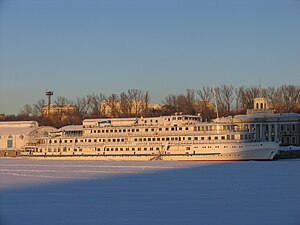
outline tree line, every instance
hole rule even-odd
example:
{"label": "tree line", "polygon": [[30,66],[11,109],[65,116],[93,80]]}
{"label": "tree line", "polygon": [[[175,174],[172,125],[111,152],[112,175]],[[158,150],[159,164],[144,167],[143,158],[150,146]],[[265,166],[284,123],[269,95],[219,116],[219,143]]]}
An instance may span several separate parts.
{"label": "tree line", "polygon": [[[70,105],[75,106],[76,111],[68,112],[61,112],[47,116],[42,116],[42,109],[48,105],[44,99],[39,99],[34,105],[25,104],[18,115],[12,118],[16,120],[36,120],[42,125],[50,125],[58,127],[70,124],[81,124],[82,120],[86,118],[123,117],[150,116],[171,115],[177,112],[194,115],[201,114],[205,120],[210,120],[217,117],[217,112],[219,117],[226,116],[232,116],[238,114],[245,114],[247,109],[253,108],[253,99],[259,97],[264,97],[268,99],[270,107],[279,113],[288,112],[300,112],[300,86],[296,85],[282,85],[278,87],[273,87],[263,88],[255,86],[249,87],[242,86],[238,87],[231,85],[222,85],[213,88],[209,86],[204,86],[199,89],[187,89],[185,93],[179,94],[170,94],[163,99],[161,107],[156,110],[151,103],[150,91],[142,91],[138,89],[130,89],[125,92],[108,96],[102,93],[96,94],[95,93],[72,100],[62,96],[57,97],[53,104],[57,106],[63,106]],[[109,108],[109,114],[104,108]]]}

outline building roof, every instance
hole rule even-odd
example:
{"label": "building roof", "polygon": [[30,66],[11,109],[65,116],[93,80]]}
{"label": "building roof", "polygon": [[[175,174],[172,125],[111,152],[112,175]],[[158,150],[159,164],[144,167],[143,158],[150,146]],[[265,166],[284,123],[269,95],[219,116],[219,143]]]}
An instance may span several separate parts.
{"label": "building roof", "polygon": [[259,118],[263,117],[272,118],[300,118],[300,114],[296,113],[275,113],[273,114],[269,114],[265,116],[258,115],[254,114],[248,115],[237,115],[233,117],[235,118],[256,118],[260,117]]}
{"label": "building roof", "polygon": [[33,131],[37,129],[39,127],[0,127],[0,135],[4,135],[5,134],[9,135],[18,134],[28,134]]}
{"label": "building roof", "polygon": [[26,127],[30,127],[35,126],[33,127],[38,127],[38,122],[34,121],[1,121],[0,123],[0,127],[15,127],[19,126]]}
{"label": "building roof", "polygon": [[67,131],[82,130],[83,129],[83,125],[69,125],[67,126],[62,127],[58,130],[63,131],[61,130]]}

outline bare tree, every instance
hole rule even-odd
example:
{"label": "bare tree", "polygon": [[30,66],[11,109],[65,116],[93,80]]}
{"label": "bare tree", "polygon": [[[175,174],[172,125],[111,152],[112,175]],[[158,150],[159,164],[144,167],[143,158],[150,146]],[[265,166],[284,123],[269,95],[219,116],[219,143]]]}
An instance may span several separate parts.
{"label": "bare tree", "polygon": [[105,95],[101,93],[100,94],[96,94],[94,93],[92,94],[87,96],[88,110],[89,108],[88,114],[92,117],[101,117],[101,108],[102,104],[105,100],[106,99]]}
{"label": "bare tree", "polygon": [[142,95],[142,91],[137,89],[129,89],[128,92],[128,96],[130,100],[131,102],[132,100],[132,107],[134,110],[133,114],[136,116],[139,115],[141,110],[142,110],[141,103]]}
{"label": "bare tree", "polygon": [[33,115],[37,117],[37,116],[41,116],[41,112],[44,106],[45,108],[46,104],[44,99],[43,99],[39,99],[36,104],[35,103],[32,107],[33,113]]}
{"label": "bare tree", "polygon": [[282,94],[283,106],[283,111],[288,112],[292,112],[296,107],[297,103],[299,103],[299,87],[297,87],[293,85],[282,85],[280,88],[281,96]]}
{"label": "bare tree", "polygon": [[232,103],[234,99],[234,88],[231,84],[230,86],[226,85],[222,85],[221,87],[222,93],[222,98],[224,102],[225,106],[225,115],[229,115],[233,113],[231,111],[232,105]]}
{"label": "bare tree", "polygon": [[112,117],[118,117],[119,114],[118,105],[117,106],[119,98],[118,95],[114,94],[111,95],[111,96],[106,99],[108,100],[106,100],[108,105],[110,109],[110,113]]}
{"label": "bare tree", "polygon": [[270,107],[274,109],[278,112],[282,112],[283,105],[281,97],[281,93],[279,88],[271,87],[270,86],[267,90],[267,95],[270,105]]}
{"label": "bare tree", "polygon": [[75,102],[75,106],[77,107],[79,115],[82,115],[80,116],[85,117],[90,114],[90,110],[91,111],[88,97],[79,97],[81,98],[77,98]]}
{"label": "bare tree", "polygon": [[214,110],[211,106],[214,104],[212,103],[213,95],[212,88],[207,86],[206,87],[202,87],[202,89],[198,89],[197,92],[198,96],[199,94],[200,99],[197,104],[197,111],[202,114],[202,118],[205,120],[209,121],[210,120],[215,116]]}
{"label": "bare tree", "polygon": [[194,115],[196,113],[195,106],[195,90],[191,89],[187,89],[186,91],[185,100],[185,113]]}
{"label": "bare tree", "polygon": [[120,95],[120,112],[121,116],[126,117],[130,116],[131,112],[131,106],[132,104],[129,99],[128,95],[124,92],[123,91]]}
{"label": "bare tree", "polygon": [[171,95],[171,94],[166,97],[165,96],[165,100],[163,100],[163,103],[165,107],[165,113],[168,114],[175,114],[173,113],[178,112],[177,109],[177,96],[175,95]]}
{"label": "bare tree", "polygon": [[32,114],[33,110],[31,105],[27,104],[26,103],[20,111],[19,115],[23,117],[28,117],[32,116]]}
{"label": "bare tree", "polygon": [[71,101],[65,97],[61,96],[58,96],[56,100],[54,102],[56,105],[61,106],[66,106],[64,105],[72,104],[72,101]]}
{"label": "bare tree", "polygon": [[142,105],[143,103],[142,114],[144,115],[148,115],[149,111],[149,109],[150,95],[149,91],[147,91],[141,94]]}

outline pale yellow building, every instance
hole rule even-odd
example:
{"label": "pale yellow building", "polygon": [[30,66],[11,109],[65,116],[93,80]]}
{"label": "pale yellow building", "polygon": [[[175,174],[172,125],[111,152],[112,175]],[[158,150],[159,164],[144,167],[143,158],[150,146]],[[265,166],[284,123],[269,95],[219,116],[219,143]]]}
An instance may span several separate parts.
{"label": "pale yellow building", "polygon": [[[148,109],[160,110],[161,109],[161,105],[152,103],[151,102],[145,103],[147,102],[140,100],[136,101],[133,101],[128,104],[129,105],[131,106],[128,112],[128,114],[133,115],[138,115],[142,113],[146,108],[146,104]],[[112,117],[117,116],[114,114],[122,114],[122,108],[121,101],[117,101],[112,104],[110,102],[105,102],[101,104],[101,114],[106,116],[107,117]],[[113,105],[114,109],[112,109],[112,105]],[[112,111],[115,110],[115,112]]]}
{"label": "pale yellow building", "polygon": [[77,107],[73,105],[69,104],[65,105],[54,105],[46,106],[41,108],[41,114],[44,116],[49,116],[53,115],[62,114],[75,113],[77,111]]}
{"label": "pale yellow building", "polygon": [[44,137],[49,135],[49,133],[57,129],[55,128],[46,126],[44,127],[39,127],[38,123],[35,121],[8,121],[4,122],[0,122],[0,150],[23,150],[28,143],[33,139],[37,139],[39,137]]}

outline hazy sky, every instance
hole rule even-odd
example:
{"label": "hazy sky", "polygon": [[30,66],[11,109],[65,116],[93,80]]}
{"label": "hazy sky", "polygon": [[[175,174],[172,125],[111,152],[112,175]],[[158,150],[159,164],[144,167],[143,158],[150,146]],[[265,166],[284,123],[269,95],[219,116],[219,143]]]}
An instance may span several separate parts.
{"label": "hazy sky", "polygon": [[0,113],[15,114],[26,104],[36,103],[38,99],[45,98],[46,89],[54,90],[54,97],[63,96],[73,100],[91,93],[117,94],[132,88],[150,91],[152,102],[160,103],[168,94],[182,94],[188,88],[197,89],[207,85],[231,84],[235,86],[243,85],[247,86],[258,85],[260,77],[264,86],[278,86],[282,84],[300,84],[300,0],[146,0],[0,0]]}

